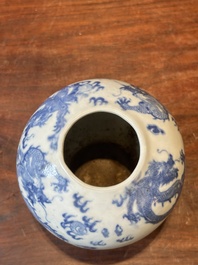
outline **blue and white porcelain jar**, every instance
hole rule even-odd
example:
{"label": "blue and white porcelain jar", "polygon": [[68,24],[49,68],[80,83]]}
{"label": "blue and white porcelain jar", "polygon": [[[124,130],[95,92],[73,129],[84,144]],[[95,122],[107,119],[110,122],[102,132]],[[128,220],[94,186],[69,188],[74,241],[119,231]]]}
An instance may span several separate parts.
{"label": "blue and white porcelain jar", "polygon": [[[184,151],[182,139],[177,125],[174,119],[160,103],[145,91],[121,81],[102,79],[88,80],[72,84],[54,94],[46,100],[32,116],[24,129],[18,148],[17,163],[17,172],[20,189],[24,199],[31,212],[42,225],[53,234],[66,242],[83,248],[98,249],[108,249],[121,247],[135,242],[146,236],[154,230],[164,221],[175,205],[181,192],[184,178]],[[110,161],[116,168],[112,175],[114,177],[109,179],[104,168],[104,176],[100,175],[101,179],[97,180],[97,170],[91,171],[87,168],[81,178],[77,176],[77,172],[87,163],[97,164],[97,161]],[[125,177],[120,176],[124,172]]]}

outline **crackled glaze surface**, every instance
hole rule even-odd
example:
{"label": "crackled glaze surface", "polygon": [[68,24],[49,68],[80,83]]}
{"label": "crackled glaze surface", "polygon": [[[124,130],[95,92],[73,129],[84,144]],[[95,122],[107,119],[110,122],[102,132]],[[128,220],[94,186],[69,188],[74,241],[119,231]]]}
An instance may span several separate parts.
{"label": "crackled glaze surface", "polygon": [[[87,80],[70,85],[49,97],[32,116],[24,130],[18,147],[17,170],[19,185],[23,196],[30,210],[36,218],[45,228],[64,241],[84,248],[99,249],[117,248],[134,242],[144,237],[158,227],[165,219],[173,208],[181,192],[184,178],[184,162],[185,158],[182,140],[175,120],[159,102],[146,92],[136,87],[123,82],[113,80],[99,79],[97,80]],[[131,125],[137,134],[140,146],[140,157],[137,165],[131,175],[124,181],[117,185],[106,187],[95,187],[84,183],[75,176],[64,162],[63,153],[63,145],[65,136],[74,123],[84,116],[95,112],[112,113],[121,117]]]}

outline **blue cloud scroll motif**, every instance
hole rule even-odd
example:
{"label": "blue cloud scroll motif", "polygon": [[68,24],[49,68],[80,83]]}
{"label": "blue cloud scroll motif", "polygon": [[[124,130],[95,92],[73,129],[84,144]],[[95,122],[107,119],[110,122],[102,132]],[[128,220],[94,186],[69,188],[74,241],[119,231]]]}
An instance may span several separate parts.
{"label": "blue cloud scroll motif", "polygon": [[122,239],[117,239],[116,241],[120,243],[126,242],[132,240],[134,237],[130,235],[129,236],[121,238]]}
{"label": "blue cloud scroll motif", "polygon": [[[122,217],[128,219],[132,223],[138,223],[142,218],[148,223],[156,224],[164,220],[171,211],[174,205],[172,205],[172,208],[165,213],[161,215],[156,215],[152,209],[152,205],[160,202],[163,208],[165,202],[171,202],[172,198],[180,194],[183,185],[184,173],[183,174],[182,179],[178,179],[178,169],[175,165],[176,161],[182,163],[184,162],[183,153],[181,151],[180,160],[173,160],[173,156],[163,149],[162,151],[158,151],[159,153],[166,152],[169,158],[165,161],[159,162],[154,160],[150,162],[149,166],[145,174],[144,178],[140,179],[140,177],[133,181],[130,188],[126,188],[124,195],[120,196],[120,200],[114,200],[111,202],[120,208],[126,201],[127,211]],[[160,187],[166,185],[170,184],[172,181],[173,183],[169,188],[164,191],[160,191]],[[137,210],[134,206],[135,202],[137,205]]]}
{"label": "blue cloud scroll motif", "polygon": [[94,106],[106,104],[108,104],[108,102],[105,98],[101,97],[91,97],[89,101],[90,103],[93,102]]}
{"label": "blue cloud scroll motif", "polygon": [[152,133],[156,135],[163,134],[165,134],[164,130],[160,129],[157,125],[148,124],[147,127],[148,130]]}
{"label": "blue cloud scroll motif", "polygon": [[123,232],[123,230],[121,226],[117,224],[115,230],[115,232],[117,236],[121,236]]}
{"label": "blue cloud scroll motif", "polygon": [[102,231],[102,235],[106,238],[110,237],[109,236],[109,230],[107,228],[103,228]]}
{"label": "blue cloud scroll motif", "polygon": [[82,202],[83,196],[81,196],[77,193],[76,192],[73,196],[74,200],[74,206],[78,208],[79,208],[80,212],[83,213],[87,212],[89,209],[87,206],[87,204],[91,201],[87,200],[84,200],[86,201]]}
{"label": "blue cloud scroll motif", "polygon": [[168,112],[163,105],[162,105],[153,97],[143,90],[139,89],[138,87],[132,86],[122,86],[120,89],[121,95],[123,90],[131,92],[133,96],[134,96],[140,100],[138,104],[133,106],[131,103],[131,99],[129,99],[125,97],[119,97],[116,102],[119,104],[122,109],[127,110],[131,110],[144,114],[148,114],[152,115],[154,119],[157,119],[165,121],[165,120],[169,120],[169,117]]}
{"label": "blue cloud scroll motif", "polygon": [[80,240],[83,239],[83,236],[87,235],[89,232],[94,233],[98,230],[95,228],[96,224],[100,221],[93,221],[93,219],[86,216],[84,216],[82,217],[82,221],[75,220],[75,216],[74,215],[70,215],[66,213],[65,213],[62,215],[64,219],[62,223],[61,221],[61,225],[65,230],[66,228],[66,233],[74,239],[76,240]]}
{"label": "blue cloud scroll motif", "polygon": [[91,241],[90,244],[94,246],[104,246],[107,244],[102,240],[98,240],[100,241]]}

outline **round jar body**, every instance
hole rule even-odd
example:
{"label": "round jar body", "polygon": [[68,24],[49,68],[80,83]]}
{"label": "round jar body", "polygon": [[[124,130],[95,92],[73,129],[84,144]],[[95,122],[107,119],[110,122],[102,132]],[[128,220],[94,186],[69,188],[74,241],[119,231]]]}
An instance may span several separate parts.
{"label": "round jar body", "polygon": [[[181,192],[184,178],[184,150],[181,135],[174,119],[160,103],[145,91],[121,81],[104,79],[93,79],[72,84],[54,94],[46,100],[32,116],[24,129],[18,148],[17,163],[17,172],[20,189],[27,205],[37,220],[54,235],[71,244],[84,248],[97,249],[108,249],[121,247],[133,243],[149,234],[161,224],[172,210]],[[103,162],[103,173],[98,177],[98,173],[85,168],[83,177],[77,177],[80,168],[91,161],[92,165]],[[105,166],[112,162],[116,169],[110,178],[101,176],[106,173]]]}

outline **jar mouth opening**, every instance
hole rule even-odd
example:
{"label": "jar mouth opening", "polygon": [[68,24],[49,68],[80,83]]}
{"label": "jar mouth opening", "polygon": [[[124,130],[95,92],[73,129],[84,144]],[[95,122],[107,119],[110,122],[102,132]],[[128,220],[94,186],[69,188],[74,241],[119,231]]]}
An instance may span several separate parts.
{"label": "jar mouth opening", "polygon": [[98,111],[81,113],[81,115],[76,116],[70,124],[67,124],[67,129],[62,134],[59,144],[61,151],[61,163],[63,167],[72,178],[83,185],[87,185],[91,188],[111,188],[131,180],[137,173],[139,166],[142,162],[142,156],[145,152],[144,151],[145,144],[141,144],[145,141],[137,122],[126,114],[99,110]]}

